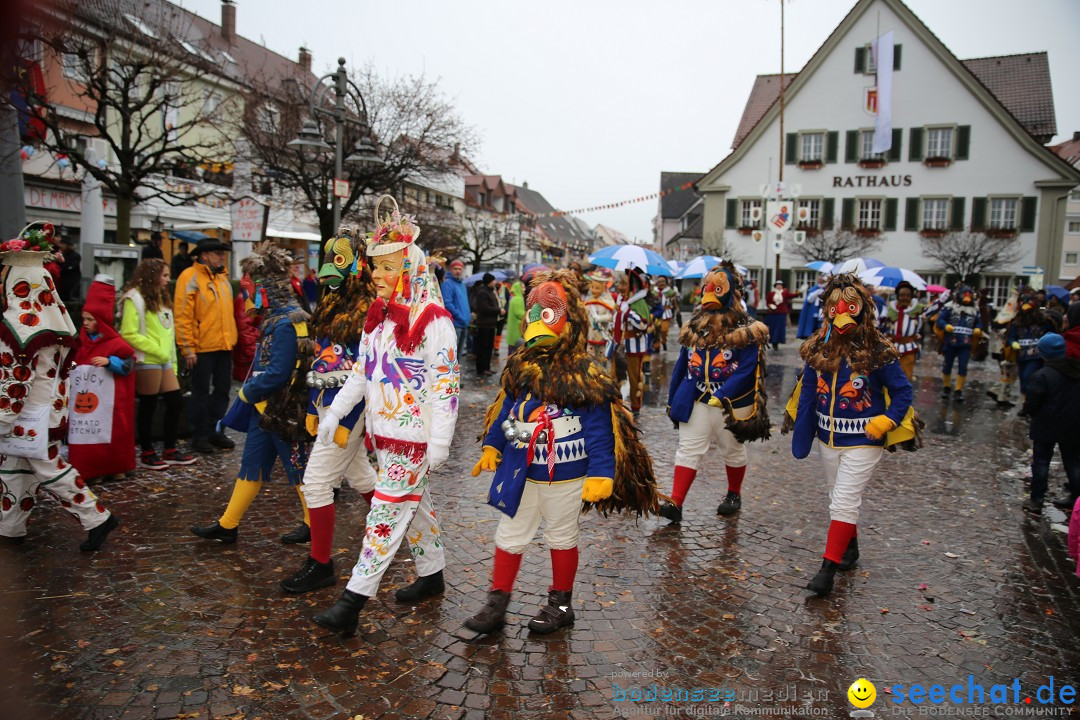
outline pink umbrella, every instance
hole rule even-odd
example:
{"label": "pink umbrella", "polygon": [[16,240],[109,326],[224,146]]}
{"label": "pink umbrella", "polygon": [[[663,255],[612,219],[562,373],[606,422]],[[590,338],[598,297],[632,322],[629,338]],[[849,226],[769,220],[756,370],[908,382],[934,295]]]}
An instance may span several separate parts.
{"label": "pink umbrella", "polygon": [[940,285],[932,285],[927,285],[926,290],[929,293],[939,294],[944,292],[948,289]]}

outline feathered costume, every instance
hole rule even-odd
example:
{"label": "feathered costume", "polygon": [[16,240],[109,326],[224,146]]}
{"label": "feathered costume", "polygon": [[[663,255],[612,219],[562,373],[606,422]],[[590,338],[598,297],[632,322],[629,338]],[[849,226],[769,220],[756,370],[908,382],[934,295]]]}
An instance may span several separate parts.
{"label": "feathered costume", "polygon": [[1006,339],[1010,348],[1015,354],[1021,395],[1026,397],[1029,378],[1044,365],[1037,347],[1039,339],[1048,332],[1055,332],[1055,328],[1045,312],[1039,308],[1035,292],[1030,288],[1023,288],[1020,293],[1018,310],[1010,323]]}
{"label": "feathered costume", "polygon": [[[942,376],[943,385],[942,398],[947,399],[951,394],[958,403],[962,401],[968,366],[973,344],[981,335],[981,316],[975,304],[975,293],[971,288],[961,285],[952,292],[950,301],[937,316],[936,328],[944,332],[941,349],[944,357]],[[952,385],[952,370],[955,361],[958,365],[955,392]]]}
{"label": "feathered costume", "polygon": [[661,508],[660,514],[673,522],[681,522],[683,503],[712,440],[716,440],[719,455],[725,464],[729,491],[717,513],[730,516],[741,508],[741,488],[748,460],[744,442],[768,439],[771,430],[763,381],[765,374],[765,349],[769,340],[769,330],[764,323],[751,320],[743,308],[739,275],[729,262],[707,273],[703,283],[700,305],[680,333],[681,350],[669,383],[668,414],[679,429],[679,446],[675,460],[672,501]]}
{"label": "feathered costume", "polygon": [[594,507],[602,514],[627,511],[642,515],[658,511],[658,498],[650,456],[640,441],[630,413],[622,402],[619,386],[604,366],[589,353],[586,339],[590,325],[573,272],[539,273],[526,303],[525,346],[509,358],[502,375],[500,392],[485,414],[482,458],[473,470],[474,476],[487,469],[495,473],[489,493],[489,503],[504,513],[497,530],[493,579],[486,606],[465,625],[476,632],[490,632],[501,625],[522,557],[543,518],[554,570],[548,605],[529,623],[534,632],[549,632],[574,622],[570,599],[578,562],[578,525],[580,512]]}
{"label": "feathered costume", "polygon": [[[239,523],[271,473],[276,460],[280,460],[289,484],[295,486],[302,505],[304,500],[300,485],[307,460],[307,436],[303,421],[306,398],[295,381],[305,356],[311,353],[307,325],[308,313],[300,307],[289,278],[293,260],[288,251],[268,241],[255,247],[251,255],[241,262],[242,271],[250,276],[256,287],[256,295],[264,291],[268,306],[264,313],[251,371],[240,389],[236,400],[220,424],[248,433],[229,505],[217,522],[205,527],[192,527],[191,531],[199,537],[231,543],[237,539]],[[304,522],[308,524],[308,512],[304,506]]]}
{"label": "feathered costume", "polygon": [[596,268],[584,277],[589,283],[589,294],[584,301],[589,320],[589,327],[587,340],[589,351],[600,360],[607,358],[612,337],[613,325],[615,317],[615,301],[608,289],[613,277],[611,271],[605,268]]}
{"label": "feathered costume", "polygon": [[799,352],[805,363],[800,380],[786,409],[793,422],[792,453],[798,460],[807,457],[815,444],[822,458],[830,488],[830,524],[822,568],[806,587],[821,596],[831,592],[835,571],[852,569],[859,556],[856,533],[862,492],[884,449],[899,446],[912,450],[922,445],[919,433],[922,426],[912,407],[913,389],[897,361],[898,353],[890,341],[876,328],[871,296],[860,280],[851,273],[831,277],[823,292],[824,325],[805,342]]}
{"label": "feathered costume", "polygon": [[627,373],[630,385],[630,401],[631,409],[635,415],[639,412],[643,402],[645,377],[644,376],[644,364],[652,350],[654,331],[655,327],[651,313],[651,308],[655,303],[655,297],[650,294],[650,277],[638,268],[630,268],[625,271],[628,283],[628,297],[620,297],[615,322],[615,342],[622,342],[627,364]]}
{"label": "feathered costume", "polygon": [[75,342],[75,329],[44,263],[52,260],[51,247],[52,226],[46,224],[44,229],[24,230],[20,237],[0,244],[0,280],[4,289],[0,298],[0,491],[0,535],[21,543],[26,535],[26,524],[39,487],[50,494],[79,521],[89,538],[79,546],[82,551],[96,551],[119,522],[87,487],[75,468],[64,461],[58,452],[68,424],[68,364]]}
{"label": "feathered costume", "polygon": [[[306,428],[311,435],[317,435],[319,423],[360,359],[360,348],[367,311],[375,296],[369,265],[365,257],[366,243],[358,228],[342,227],[324,246],[325,261],[317,275],[325,290],[309,322],[309,329],[314,341],[314,351],[302,383],[307,395]],[[316,443],[312,448],[305,471],[302,490],[309,511],[310,529],[303,525],[282,539],[287,542],[311,542],[310,555],[295,574],[280,584],[287,592],[304,592],[334,584],[335,574],[330,553],[336,519],[334,493],[344,477],[370,504],[374,493],[376,474],[369,461],[365,443],[364,400],[339,421],[332,444]]]}

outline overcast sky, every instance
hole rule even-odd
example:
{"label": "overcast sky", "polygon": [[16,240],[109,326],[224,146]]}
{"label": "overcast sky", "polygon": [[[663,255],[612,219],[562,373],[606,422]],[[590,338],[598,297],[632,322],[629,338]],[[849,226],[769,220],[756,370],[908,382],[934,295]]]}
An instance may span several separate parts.
{"label": "overcast sky", "polygon": [[[481,148],[474,160],[482,171],[540,191],[556,207],[567,210],[614,202],[658,191],[660,171],[704,172],[726,156],[755,75],[780,71],[779,0],[541,0],[532,2],[403,0],[392,2],[329,0],[237,0],[237,32],[293,59],[302,44],[312,49],[315,71],[329,71],[343,55],[352,66],[371,62],[386,75],[424,74],[435,79],[481,136]],[[1049,53],[1060,142],[1080,128],[1080,44],[1074,40],[1080,25],[1080,1],[1071,0],[908,0],[908,5],[960,59],[1045,50]],[[786,9],[786,72],[800,69],[854,5],[856,0],[789,0]],[[634,237],[649,240],[657,203],[653,201],[581,216],[592,225],[603,223]],[[220,23],[220,0],[181,0],[185,7]]]}

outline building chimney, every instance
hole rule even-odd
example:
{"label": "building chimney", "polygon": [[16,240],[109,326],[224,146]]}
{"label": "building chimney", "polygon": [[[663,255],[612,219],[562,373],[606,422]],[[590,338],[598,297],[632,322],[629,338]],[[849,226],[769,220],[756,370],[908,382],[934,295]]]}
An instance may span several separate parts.
{"label": "building chimney", "polygon": [[1080,141],[1080,131],[1074,131],[1073,140],[1074,141]]}
{"label": "building chimney", "polygon": [[221,32],[222,36],[228,43],[232,43],[236,34],[236,7],[233,0],[222,0],[221,15]]}
{"label": "building chimney", "polygon": [[527,181],[523,181],[521,187],[525,189],[528,189],[528,183]]}
{"label": "building chimney", "polygon": [[311,51],[305,47],[301,46],[299,50],[299,58],[298,63],[302,69],[307,73],[310,73],[312,69],[312,58]]}

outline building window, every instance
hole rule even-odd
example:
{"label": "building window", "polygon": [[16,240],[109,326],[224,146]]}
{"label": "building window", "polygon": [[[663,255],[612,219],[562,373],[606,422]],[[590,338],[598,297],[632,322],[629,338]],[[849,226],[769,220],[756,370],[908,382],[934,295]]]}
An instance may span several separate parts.
{"label": "building window", "polygon": [[819,228],[821,224],[820,211],[821,203],[821,199],[799,199],[796,214],[796,226],[806,228]]}
{"label": "building window", "polygon": [[953,128],[927,128],[926,132],[927,136],[926,153],[927,159],[952,159],[952,150]]}
{"label": "building window", "polygon": [[989,225],[991,229],[1014,230],[1017,228],[1017,206],[1018,202],[1017,198],[991,198],[990,220]]}
{"label": "building window", "polygon": [[943,230],[947,229],[949,200],[946,198],[927,198],[922,201],[922,229],[927,230]]}
{"label": "building window", "polygon": [[799,269],[794,272],[794,288],[790,291],[799,293],[803,293],[808,286],[812,286],[816,284],[817,279],[819,272],[812,270]]}
{"label": "building window", "polygon": [[203,107],[202,112],[203,116],[208,118],[215,115],[222,101],[222,96],[219,92],[205,88],[204,92]]}
{"label": "building window", "polygon": [[997,276],[983,275],[983,287],[989,290],[988,299],[992,306],[996,308],[1003,307],[1008,300],[1013,280],[1013,276]]}
{"label": "building window", "polygon": [[275,106],[268,104],[264,104],[259,108],[257,121],[260,131],[268,134],[277,133],[280,119],[280,110]]}
{"label": "building window", "polygon": [[858,203],[858,223],[857,228],[860,230],[881,230],[882,224],[882,199],[861,199],[857,201]]}
{"label": "building window", "polygon": [[1067,232],[1072,233],[1080,233],[1080,221],[1068,221],[1068,227]]}
{"label": "building window", "polygon": [[71,79],[82,84],[88,84],[90,75],[87,61],[80,55],[76,53],[62,53],[62,57],[63,75],[67,78]]}
{"label": "building window", "polygon": [[[759,225],[762,206],[762,202],[759,198],[758,200],[743,200],[741,206],[741,227],[756,227]],[[756,221],[754,218],[755,214],[758,218]],[[757,213],[754,212],[756,207]]]}
{"label": "building window", "polygon": [[811,162],[824,162],[824,147],[825,137],[824,133],[806,133],[801,135],[801,148],[800,161],[808,163]]}
{"label": "building window", "polygon": [[944,280],[944,274],[939,272],[918,272],[928,286],[931,285],[942,285]]}
{"label": "building window", "polygon": [[873,153],[873,146],[874,130],[865,130],[861,132],[861,147],[860,160],[865,161],[883,160],[885,157],[884,153]]}
{"label": "building window", "polygon": [[1078,256],[1080,256],[1080,253],[1075,252],[1065,253],[1065,265],[1075,265],[1080,264],[1078,261]]}

